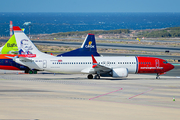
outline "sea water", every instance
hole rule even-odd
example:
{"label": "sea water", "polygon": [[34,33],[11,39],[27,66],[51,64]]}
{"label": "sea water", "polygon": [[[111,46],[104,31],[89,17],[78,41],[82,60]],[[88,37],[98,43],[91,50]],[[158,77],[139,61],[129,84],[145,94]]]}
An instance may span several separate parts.
{"label": "sea water", "polygon": [[26,22],[30,22],[33,24],[30,28],[30,33],[33,34],[48,34],[62,32],[76,31],[97,30],[104,30],[125,29],[131,29],[135,30],[148,29],[158,29],[170,27],[175,27],[180,26],[180,13],[0,13],[0,35],[8,36],[9,34],[9,25],[10,21],[13,21],[13,25],[16,26],[20,26],[21,28],[25,28],[25,33],[29,33],[29,28],[28,26],[24,26],[22,25]]}

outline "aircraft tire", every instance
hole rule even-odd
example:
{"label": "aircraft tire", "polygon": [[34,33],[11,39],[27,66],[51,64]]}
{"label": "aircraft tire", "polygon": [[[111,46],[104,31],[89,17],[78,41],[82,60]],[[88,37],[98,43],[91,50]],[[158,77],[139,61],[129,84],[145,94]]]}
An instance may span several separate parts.
{"label": "aircraft tire", "polygon": [[33,70],[33,74],[37,74],[37,71],[35,70]]}
{"label": "aircraft tire", "polygon": [[100,75],[96,75],[95,74],[94,79],[100,79]]}
{"label": "aircraft tire", "polygon": [[29,69],[25,69],[24,73],[29,73]]}
{"label": "aircraft tire", "polygon": [[97,75],[97,79],[100,79],[100,75]]}
{"label": "aircraft tire", "polygon": [[93,79],[93,75],[91,74],[90,74],[86,77],[89,79]]}
{"label": "aircraft tire", "polygon": [[33,74],[33,70],[29,70],[29,74]]}

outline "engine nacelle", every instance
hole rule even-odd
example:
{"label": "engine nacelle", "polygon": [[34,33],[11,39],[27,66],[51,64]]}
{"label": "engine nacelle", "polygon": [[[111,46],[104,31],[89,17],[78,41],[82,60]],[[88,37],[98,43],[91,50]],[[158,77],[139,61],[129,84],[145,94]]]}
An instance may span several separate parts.
{"label": "engine nacelle", "polygon": [[127,77],[128,75],[128,69],[126,68],[114,68],[116,69],[112,69],[112,77]]}

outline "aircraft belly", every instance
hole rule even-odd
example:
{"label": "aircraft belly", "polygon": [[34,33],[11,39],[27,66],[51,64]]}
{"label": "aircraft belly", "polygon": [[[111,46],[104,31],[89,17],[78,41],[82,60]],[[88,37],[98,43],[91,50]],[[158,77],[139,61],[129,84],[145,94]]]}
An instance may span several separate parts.
{"label": "aircraft belly", "polygon": [[135,74],[136,72],[136,65],[132,65],[134,66],[129,66],[127,67],[129,75],[130,74]]}
{"label": "aircraft belly", "polygon": [[86,65],[88,66],[80,65],[74,65],[70,64],[72,65],[66,65],[68,64],[64,65],[60,64],[62,65],[51,66],[45,69],[44,70],[57,73],[81,73],[82,70],[86,68],[92,66],[90,65],[91,66]]}

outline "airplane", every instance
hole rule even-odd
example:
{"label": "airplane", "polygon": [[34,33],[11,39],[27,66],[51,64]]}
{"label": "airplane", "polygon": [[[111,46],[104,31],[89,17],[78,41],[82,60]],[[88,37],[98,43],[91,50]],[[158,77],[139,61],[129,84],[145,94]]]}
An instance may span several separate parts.
{"label": "airplane", "polygon": [[0,48],[0,54],[17,54],[18,48],[16,42],[15,37],[13,34],[12,37],[7,41],[5,45]]}
{"label": "airplane", "polygon": [[0,55],[2,50],[4,46],[4,44],[1,48],[0,46]]}
{"label": "airplane", "polygon": [[59,57],[64,56],[62,57],[69,56],[92,56],[90,55],[96,56],[100,56],[99,52],[98,54],[97,52],[95,39],[95,35],[90,33],[86,36],[86,37],[81,47],[77,49],[70,51],[56,56]]}
{"label": "airplane", "polygon": [[127,56],[111,57],[93,56],[78,57],[74,56],[58,57],[46,54],[42,52],[40,52],[27,36],[24,34],[18,26],[14,26],[13,28],[18,48],[19,52],[20,55],[17,56],[12,58],[14,61],[20,64],[27,66],[31,69],[36,69],[44,71],[47,71],[55,73],[84,73],[88,74],[87,77],[89,79],[93,79],[93,74],[95,79],[100,79],[100,77],[127,77],[129,73],[130,74],[155,73],[157,74],[156,79],[157,79],[161,78],[159,76],[170,70],[171,70],[175,67],[169,63],[165,60],[159,58],[151,57],[132,56],[126,57]]}
{"label": "airplane", "polygon": [[[26,73],[33,74],[37,74],[37,71],[41,71],[37,69],[30,69],[29,67],[16,63],[10,58],[6,56],[14,57],[18,55],[15,54],[18,54],[18,49],[15,37],[15,35],[13,35],[7,42],[5,45],[0,48],[0,69],[9,70],[22,70]],[[69,51],[69,52],[58,55],[59,56],[91,56],[92,53],[95,56],[100,56],[97,52],[96,48],[96,44],[94,34],[88,34],[83,43],[81,47],[82,48],[75,49],[77,50]],[[87,51],[87,55],[86,53]],[[10,54],[12,55],[9,55]]]}
{"label": "airplane", "polygon": [[27,73],[28,73],[30,69],[27,67],[23,65],[19,64],[15,62],[11,59],[9,57],[5,57],[8,56],[15,57],[17,55],[18,49],[17,44],[15,39],[15,35],[13,35],[7,42],[5,45],[0,48],[0,69],[9,70],[24,70],[26,74]]}

